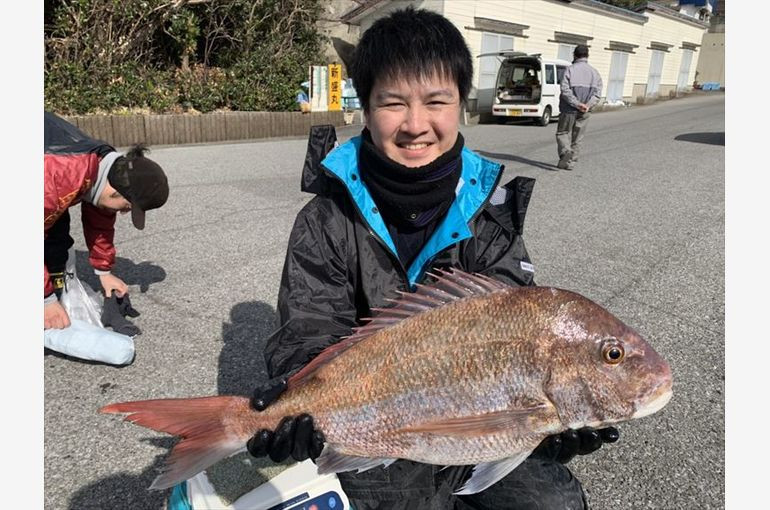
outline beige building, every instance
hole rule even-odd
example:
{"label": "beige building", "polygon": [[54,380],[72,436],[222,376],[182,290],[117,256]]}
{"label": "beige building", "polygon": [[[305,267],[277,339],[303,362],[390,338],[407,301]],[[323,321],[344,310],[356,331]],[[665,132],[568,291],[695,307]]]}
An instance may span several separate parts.
{"label": "beige building", "polygon": [[[483,53],[510,50],[541,54],[545,58],[572,60],[572,51],[577,44],[587,44],[590,49],[589,62],[599,71],[604,83],[603,97],[609,102],[623,101],[632,103],[647,98],[669,97],[692,88],[700,45],[709,24],[658,3],[650,2],[634,11],[619,8],[594,0],[356,0],[358,5],[341,16],[342,22],[357,27],[360,34],[377,19],[396,9],[411,5],[440,13],[453,22],[464,35],[474,57]],[[499,60],[495,57],[482,57],[475,62],[473,83],[468,110],[484,112],[490,110]]]}

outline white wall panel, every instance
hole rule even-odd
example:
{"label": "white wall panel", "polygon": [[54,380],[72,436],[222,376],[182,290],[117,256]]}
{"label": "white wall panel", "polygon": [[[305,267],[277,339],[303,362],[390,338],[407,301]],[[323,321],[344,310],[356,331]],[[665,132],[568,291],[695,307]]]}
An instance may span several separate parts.
{"label": "white wall panel", "polygon": [[[635,83],[647,83],[652,53],[647,49],[652,41],[671,44],[671,50],[665,54],[660,84],[676,86],[682,57],[682,42],[700,43],[706,29],[666,17],[653,11],[644,12],[648,19],[646,24],[556,0],[400,0],[392,2],[385,2],[361,24],[362,32],[372,23],[373,19],[410,4],[418,8],[428,8],[441,13],[454,23],[465,37],[474,61],[473,98],[479,83],[479,62],[476,57],[481,53],[482,31],[465,28],[474,26],[474,16],[529,26],[525,32],[526,38],[515,37],[514,50],[529,53],[540,53],[547,58],[557,58],[558,43],[550,42],[557,31],[592,37],[589,41],[590,50],[589,61],[599,72],[604,82],[602,94],[606,94],[612,56],[612,51],[607,49],[612,40],[639,46],[628,57],[627,69],[623,87],[623,97],[631,97]],[[690,84],[693,80],[699,52],[695,51],[690,72]]]}

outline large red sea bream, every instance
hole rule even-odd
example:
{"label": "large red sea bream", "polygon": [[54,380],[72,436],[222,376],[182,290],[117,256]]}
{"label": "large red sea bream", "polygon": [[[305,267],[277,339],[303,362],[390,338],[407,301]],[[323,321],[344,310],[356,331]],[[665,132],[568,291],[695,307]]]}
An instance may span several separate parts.
{"label": "large red sea bream", "polygon": [[576,293],[549,287],[511,287],[487,277],[455,270],[437,272],[435,283],[419,286],[416,293],[402,293],[390,308],[380,309],[369,323],[354,330],[352,335],[324,351],[289,381],[289,389],[262,413],[250,408],[248,397],[234,396],[152,400],[111,404],[101,409],[107,413],[129,413],[125,419],[145,427],[182,437],[168,458],[165,471],[154,481],[152,488],[167,488],[191,477],[221,459],[241,449],[257,430],[275,428],[283,417],[309,413],[327,441],[316,462],[319,474],[368,469],[400,458],[438,465],[475,465],[472,476],[457,493],[468,494],[485,489],[514,469],[548,435],[586,426],[601,427],[653,414],[667,404],[672,395],[672,375],[668,363],[639,335],[599,305]]}

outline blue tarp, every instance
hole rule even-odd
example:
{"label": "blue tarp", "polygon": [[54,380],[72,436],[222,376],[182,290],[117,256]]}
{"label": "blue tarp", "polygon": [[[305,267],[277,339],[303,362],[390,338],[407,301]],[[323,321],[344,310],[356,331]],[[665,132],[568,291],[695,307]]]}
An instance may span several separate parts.
{"label": "blue tarp", "polygon": [[693,5],[699,7],[703,7],[707,5],[707,4],[711,5],[713,11],[716,7],[716,0],[679,0],[679,5]]}

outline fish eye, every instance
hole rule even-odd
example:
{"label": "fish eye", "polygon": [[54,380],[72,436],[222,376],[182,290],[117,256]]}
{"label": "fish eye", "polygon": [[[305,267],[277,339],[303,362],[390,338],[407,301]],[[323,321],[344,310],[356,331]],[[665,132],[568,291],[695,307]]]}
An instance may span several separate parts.
{"label": "fish eye", "polygon": [[625,354],[623,346],[615,339],[609,339],[604,342],[602,349],[602,357],[606,363],[615,365],[621,362],[624,358]]}

